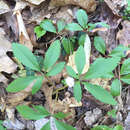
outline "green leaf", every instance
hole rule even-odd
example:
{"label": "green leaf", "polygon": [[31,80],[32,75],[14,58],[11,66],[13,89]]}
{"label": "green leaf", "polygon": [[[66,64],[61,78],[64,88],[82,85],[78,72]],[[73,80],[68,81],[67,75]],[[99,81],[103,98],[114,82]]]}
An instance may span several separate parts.
{"label": "green leaf", "polygon": [[41,28],[42,28],[47,31],[50,32],[56,33],[56,29],[51,20],[45,19],[47,20],[43,20],[40,24]]}
{"label": "green leaf", "polygon": [[16,107],[17,110],[20,114],[22,116],[26,119],[33,120],[38,120],[42,118],[46,117],[50,114],[46,114],[44,115],[38,111],[34,111],[33,109],[25,105],[21,105]]}
{"label": "green leaf", "polygon": [[10,84],[8,86],[6,89],[8,92],[18,92],[25,89],[25,88],[30,86],[34,86],[36,82],[39,78],[40,77],[33,76],[30,76],[26,77],[18,78],[15,80]]}
{"label": "green leaf", "polygon": [[46,34],[46,31],[39,26],[36,26],[34,29],[35,34],[36,33],[37,38],[39,38]]}
{"label": "green leaf", "polygon": [[82,97],[82,92],[79,80],[78,82],[76,82],[73,88],[74,96],[77,101],[80,102]]}
{"label": "green leaf", "polygon": [[111,86],[111,92],[112,96],[119,96],[121,91],[121,84],[119,80],[118,79],[114,79]]}
{"label": "green leaf", "polygon": [[91,84],[86,82],[87,83],[82,83],[84,84],[86,89],[97,99],[102,102],[107,104],[116,105],[117,103],[110,93],[106,90],[100,86]]}
{"label": "green leaf", "polygon": [[100,53],[105,54],[106,46],[105,47],[105,42],[102,37],[98,36],[95,36],[94,39],[94,45],[95,47]]}
{"label": "green leaf", "polygon": [[121,78],[122,81],[128,84],[130,84],[130,74],[123,76]]}
{"label": "green leaf", "polygon": [[114,49],[113,49],[109,55],[109,56],[116,57],[121,57],[121,58],[126,56],[126,51],[130,49],[126,47],[121,44],[121,45],[118,46]]}
{"label": "green leaf", "polygon": [[106,75],[101,76],[101,78],[105,78],[110,79],[114,77],[114,76],[113,72],[109,72],[109,73],[104,74]]}
{"label": "green leaf", "polygon": [[76,13],[76,17],[79,24],[85,29],[88,21],[88,17],[85,11],[81,9],[79,9]]}
{"label": "green leaf", "polygon": [[58,32],[61,32],[65,27],[65,22],[63,20],[59,20],[57,23]]}
{"label": "green leaf", "polygon": [[79,79],[78,75],[76,73],[72,68],[71,66],[66,66],[66,68],[68,75],[74,78]]}
{"label": "green leaf", "polygon": [[120,61],[120,58],[116,57],[114,58],[106,58],[108,59],[102,58],[97,58],[96,61],[94,61],[93,65],[92,63],[88,71],[85,76],[86,79],[90,79],[103,77],[107,74],[112,72],[116,67]]}
{"label": "green leaf", "polygon": [[86,61],[85,52],[83,46],[79,46],[78,50],[76,51],[75,58],[75,62],[77,69],[78,73],[81,74],[85,65]]}
{"label": "green leaf", "polygon": [[70,39],[64,38],[62,40],[62,44],[64,49],[67,54],[68,54],[72,53],[74,48],[72,42],[71,43]]}
{"label": "green leaf", "polygon": [[116,110],[114,109],[110,111],[108,111],[107,115],[109,116],[113,116],[111,117],[116,118]]}
{"label": "green leaf", "polygon": [[76,128],[74,128],[71,126],[62,122],[55,119],[54,119],[56,127],[57,127],[57,130],[76,130]]}
{"label": "green leaf", "polygon": [[80,45],[84,46],[84,45],[86,38],[86,34],[82,34],[79,38],[78,43]]}
{"label": "green leaf", "polygon": [[116,125],[113,130],[124,130],[123,127],[124,126],[118,125]]}
{"label": "green leaf", "polygon": [[47,70],[55,64],[58,59],[60,55],[60,49],[61,51],[60,42],[61,41],[57,40],[53,42],[50,46],[45,55],[44,64],[44,69]]}
{"label": "green leaf", "polygon": [[121,68],[121,72],[120,73],[121,75],[128,74],[130,73],[130,58],[126,59],[123,63],[123,64]]}
{"label": "green leaf", "polygon": [[2,124],[3,124],[3,121],[0,120],[0,130],[6,130],[6,128],[4,128]]}
{"label": "green leaf", "polygon": [[51,130],[50,123],[50,121],[49,121],[39,130]]}
{"label": "green leaf", "polygon": [[75,23],[69,23],[71,24],[67,24],[65,28],[70,31],[82,31],[83,30],[79,24]]}
{"label": "green leaf", "polygon": [[40,71],[40,68],[36,58],[33,54],[28,48],[21,44],[15,43],[13,43],[12,46],[13,52],[15,57],[24,65],[32,69],[33,70]]}
{"label": "green leaf", "polygon": [[52,76],[56,75],[62,71],[64,67],[65,63],[66,62],[62,62],[58,63],[53,67],[51,69],[47,74],[47,76]]}
{"label": "green leaf", "polygon": [[91,129],[94,130],[112,130],[114,129],[107,127],[109,126],[104,125],[101,125],[97,126]]}
{"label": "green leaf", "polygon": [[52,116],[60,120],[63,119],[69,115],[69,113],[68,113],[59,112],[55,114]]}
{"label": "green leaf", "polygon": [[33,105],[33,108],[41,114],[44,115],[49,115],[47,116],[51,115],[43,106],[39,105],[35,106],[37,105]]}
{"label": "green leaf", "polygon": [[36,80],[32,88],[32,94],[34,94],[39,91],[42,86],[43,81],[43,77],[42,76],[38,76],[37,75]]}

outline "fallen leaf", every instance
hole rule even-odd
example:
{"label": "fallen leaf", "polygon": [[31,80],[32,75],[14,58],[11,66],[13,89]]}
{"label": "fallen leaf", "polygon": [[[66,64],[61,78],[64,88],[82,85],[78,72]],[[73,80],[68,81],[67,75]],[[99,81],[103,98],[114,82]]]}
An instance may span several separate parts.
{"label": "fallen leaf", "polygon": [[129,47],[127,46],[130,45],[130,21],[123,21],[122,25],[123,27],[123,29],[118,32],[117,35],[117,40],[119,40],[119,43],[124,45],[125,46]]}
{"label": "fallen leaf", "polygon": [[9,12],[10,10],[9,6],[2,0],[0,2],[0,14],[3,14]]}
{"label": "fallen leaf", "polygon": [[59,6],[74,5],[79,6],[83,8],[88,12],[93,12],[96,8],[96,1],[94,0],[51,0],[50,5],[51,7],[58,6]]}
{"label": "fallen leaf", "polygon": [[25,0],[27,1],[31,3],[31,4],[38,5],[42,3],[42,2],[46,0]]}
{"label": "fallen leaf", "polygon": [[0,72],[4,71],[4,72],[8,73],[12,73],[16,70],[17,66],[6,54],[6,52],[12,50],[11,47],[11,43],[6,39],[4,35],[5,35],[5,33],[3,29],[1,27],[0,29],[0,62],[1,60],[0,65]]}
{"label": "fallen leaf", "polygon": [[127,4],[126,1],[127,0],[104,0],[105,2],[109,7],[115,15],[119,15],[119,13],[123,6],[125,6]]}
{"label": "fallen leaf", "polygon": [[[14,11],[14,14],[16,14],[18,26],[19,32],[19,43],[20,43],[24,45],[30,49],[31,51],[33,48],[33,46],[30,39],[26,29],[25,26],[22,16],[20,10],[18,6],[20,6],[16,4]],[[19,10],[17,10],[18,8]]]}

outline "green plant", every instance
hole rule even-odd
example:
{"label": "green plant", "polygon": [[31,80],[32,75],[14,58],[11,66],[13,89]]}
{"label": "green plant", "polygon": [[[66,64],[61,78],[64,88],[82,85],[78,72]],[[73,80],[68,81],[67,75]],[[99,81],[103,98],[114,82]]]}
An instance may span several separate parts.
{"label": "green plant", "polygon": [[130,0],[127,0],[127,7],[125,9],[123,13],[124,13],[123,18],[123,19],[130,20]]}
{"label": "green plant", "polygon": [[[109,25],[103,22],[92,23],[88,23],[88,17],[85,11],[81,9],[79,9],[76,14],[76,16],[78,23],[70,23],[66,25],[64,21],[63,20],[59,20],[56,25],[56,27],[51,20],[47,19],[43,20],[40,24],[41,25],[39,25],[34,28],[34,32],[36,33],[37,38],[39,38],[45,35],[47,33],[45,32],[50,32],[56,34],[61,40],[62,45],[67,55],[68,54],[73,53],[74,47],[75,39],[77,40],[78,39],[79,41],[78,43],[81,45],[85,44],[84,43],[85,37],[87,32],[91,32],[94,29],[98,27],[102,27],[109,28]],[[65,37],[63,32],[64,30],[73,31],[73,32],[76,31],[80,31],[78,32],[84,31],[84,33],[82,33],[79,37],[79,38],[67,38]],[[97,40],[99,40],[98,38]],[[97,46],[98,48],[98,45]]]}
{"label": "green plant", "polygon": [[0,130],[6,130],[5,126],[4,128],[2,124],[3,124],[3,121],[0,120]]}
{"label": "green plant", "polygon": [[[80,102],[82,98],[82,86],[89,92],[97,99],[104,103],[113,105],[117,105],[117,101],[112,96],[119,96],[121,92],[121,81],[130,84],[130,59],[125,60],[118,75],[113,75],[116,68],[120,63],[120,61],[126,57],[125,52],[130,49],[122,45],[120,45],[113,50],[109,55],[105,55],[106,49],[105,42],[101,37],[97,36],[94,39],[94,45],[97,50],[100,53],[106,56],[107,58],[102,57],[97,59],[91,64],[89,70],[84,74],[82,74],[84,68],[86,63],[86,56],[84,48],[84,44],[86,39],[86,33],[92,30],[98,26],[108,28],[109,26],[105,23],[100,22],[92,24],[93,23],[88,23],[88,19],[87,15],[85,11],[81,9],[77,11],[76,15],[78,23],[70,23],[66,25],[63,21],[58,21],[57,25],[57,29],[53,24],[51,20],[46,20],[42,21],[40,25],[35,28],[36,33],[38,38],[44,35],[48,31],[54,33],[58,35],[65,29],[72,31],[78,31],[82,32],[78,40],[78,48],[75,54],[75,64],[77,69],[77,73],[71,66],[65,66],[65,63],[66,62],[58,62],[60,55],[62,46],[68,55],[73,53],[74,47],[75,38],[66,38],[64,37],[59,40],[54,41],[50,46],[46,53],[44,58],[39,58],[34,55],[30,50],[21,44],[13,43],[12,47],[14,55],[21,63],[32,71],[33,71],[33,74],[26,74],[26,76],[18,78],[11,83],[6,89],[9,92],[18,92],[28,87],[32,87],[32,94],[35,94],[41,87],[44,80],[51,81],[49,80],[51,76],[54,76],[61,72],[63,69],[65,67],[68,75],[72,77],[75,81],[73,89],[75,99]],[[51,118],[55,123],[56,127],[60,130],[64,128],[69,130],[75,129],[61,122],[56,119],[62,119],[61,115],[65,114],[50,114],[44,107],[40,106],[33,106],[33,110],[27,106],[18,106],[17,109],[23,117],[33,120],[37,120],[46,117],[55,117]],[[102,87],[94,84],[90,84],[89,80],[97,78],[105,78],[114,79],[111,86],[111,91],[109,92]],[[49,130],[50,126],[50,121],[42,128]]]}
{"label": "green plant", "polygon": [[[44,107],[39,105],[35,106],[33,104],[33,109],[25,105],[19,105],[21,106],[17,106],[16,108],[21,115],[26,119],[33,120],[37,120],[47,117],[49,118],[49,121],[40,129],[43,130],[50,130],[51,127],[55,128],[56,126],[57,130],[59,130],[63,129],[68,130],[77,130],[71,126],[64,123],[58,120],[61,120],[68,116],[68,114],[64,114],[63,112],[59,112],[54,114],[49,113]],[[55,127],[54,125],[55,123]]]}
{"label": "green plant", "polygon": [[117,125],[113,128],[111,128],[105,125],[101,125],[97,126],[91,129],[94,130],[123,130],[123,126],[121,125]]}

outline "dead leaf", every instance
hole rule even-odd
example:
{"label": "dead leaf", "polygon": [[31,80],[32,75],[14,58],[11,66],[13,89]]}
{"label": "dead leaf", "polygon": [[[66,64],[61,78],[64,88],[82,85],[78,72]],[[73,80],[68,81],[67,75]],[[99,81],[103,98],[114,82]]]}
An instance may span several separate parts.
{"label": "dead leaf", "polygon": [[125,21],[122,23],[123,29],[118,32],[117,35],[117,40],[119,40],[119,43],[124,45],[125,46],[129,47],[127,46],[130,45],[130,21]]}
{"label": "dead leaf", "polygon": [[110,79],[104,79],[99,78],[95,79],[91,79],[89,82],[93,84],[101,86],[105,89],[109,90],[110,92],[111,86],[109,84]]}
{"label": "dead leaf", "polygon": [[64,6],[66,7],[62,7],[54,16],[54,19],[58,19],[59,20],[63,19],[66,23],[71,23],[73,20],[73,13],[71,9],[67,6]]}
{"label": "dead leaf", "polygon": [[[16,14],[18,26],[19,32],[19,42],[27,47],[32,51],[33,47],[33,46],[27,32],[25,26],[22,16],[19,8],[18,6],[20,5],[18,4],[17,3],[14,10],[14,14]],[[18,9],[19,9],[18,11],[17,9]]]}
{"label": "dead leaf", "polygon": [[126,0],[104,0],[109,7],[115,15],[119,15],[119,13],[123,6],[127,5],[127,4]]}
{"label": "dead leaf", "polygon": [[27,1],[31,3],[31,4],[38,5],[42,3],[42,2],[46,0],[25,0]]}
{"label": "dead leaf", "polygon": [[59,6],[74,5],[79,6],[83,8],[88,12],[93,12],[96,8],[96,1],[94,0],[51,0],[50,5],[50,7]]}
{"label": "dead leaf", "polygon": [[0,72],[0,82],[2,82],[6,84],[7,84],[8,79],[2,74]]}
{"label": "dead leaf", "polygon": [[12,50],[11,47],[11,43],[6,39],[4,35],[5,35],[5,33],[3,29],[1,27],[0,30],[0,62],[1,60],[0,65],[0,72],[3,71],[7,73],[12,73],[16,70],[17,66],[6,54],[6,52]]}
{"label": "dead leaf", "polygon": [[10,10],[9,6],[2,0],[0,0],[0,14],[3,14],[9,12]]}

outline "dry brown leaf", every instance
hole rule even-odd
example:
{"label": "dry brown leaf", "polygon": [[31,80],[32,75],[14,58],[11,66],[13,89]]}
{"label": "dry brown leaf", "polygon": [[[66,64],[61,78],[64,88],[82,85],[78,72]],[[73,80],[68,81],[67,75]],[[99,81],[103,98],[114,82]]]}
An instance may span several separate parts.
{"label": "dry brown leaf", "polygon": [[16,14],[18,26],[19,32],[19,42],[27,47],[31,50],[33,49],[33,46],[27,32],[25,26],[21,13],[19,7],[21,5],[17,4],[16,5],[14,10],[14,14]]}
{"label": "dry brown leaf", "polygon": [[12,50],[11,47],[11,43],[6,39],[4,35],[5,35],[5,33],[3,29],[1,27],[0,29],[0,72],[3,71],[8,73],[12,73],[16,70],[17,66],[6,54],[6,52]]}
{"label": "dry brown leaf", "polygon": [[9,12],[10,10],[9,6],[2,0],[0,0],[0,14],[3,14]]}
{"label": "dry brown leaf", "polygon": [[125,6],[127,4],[126,0],[104,0],[109,7],[115,15],[119,15],[119,13],[123,6]]}
{"label": "dry brown leaf", "polygon": [[96,1],[94,0],[51,0],[50,5],[50,7],[59,6],[74,5],[79,6],[83,8],[88,12],[93,12],[96,8]]}
{"label": "dry brown leaf", "polygon": [[2,82],[6,84],[7,84],[8,79],[2,74],[0,72],[0,82]]}
{"label": "dry brown leaf", "polygon": [[101,86],[105,89],[110,90],[111,86],[109,84],[110,79],[106,79],[96,78],[98,79],[94,79],[90,80],[90,83]]}
{"label": "dry brown leaf", "polygon": [[62,7],[54,16],[54,19],[58,19],[59,20],[63,19],[66,23],[71,23],[73,20],[73,14],[72,10],[67,7],[69,6],[64,6],[66,7]]}
{"label": "dry brown leaf", "polygon": [[119,43],[125,45],[123,46],[127,46],[130,45],[130,21],[125,21],[122,23],[123,29],[118,32],[117,35],[117,40],[119,40]]}
{"label": "dry brown leaf", "polygon": [[42,2],[46,0],[24,0],[30,2],[31,4],[38,5],[42,3]]}

